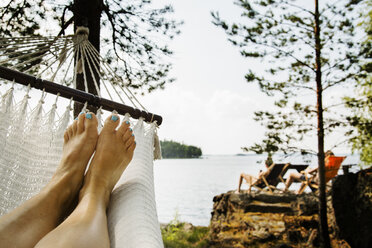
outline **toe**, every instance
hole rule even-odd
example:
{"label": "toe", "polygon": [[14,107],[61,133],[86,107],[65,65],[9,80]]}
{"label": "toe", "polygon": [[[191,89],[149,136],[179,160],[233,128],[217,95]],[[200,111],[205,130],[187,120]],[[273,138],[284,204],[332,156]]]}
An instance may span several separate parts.
{"label": "toe", "polygon": [[96,115],[94,113],[90,112],[88,112],[85,116],[84,125],[84,129],[88,130],[88,131],[92,129],[97,129],[98,125],[98,121]]}
{"label": "toe", "polygon": [[77,134],[77,129],[78,121],[76,120],[75,119],[71,126],[73,135]]}
{"label": "toe", "polygon": [[67,131],[69,137],[70,139],[73,135],[73,130],[72,125],[70,125],[67,130],[66,133]]}
{"label": "toe", "polygon": [[66,130],[64,134],[64,143],[67,143],[69,139],[68,131]]}
{"label": "toe", "polygon": [[81,112],[77,118],[77,133],[79,133],[79,134],[83,132],[84,130],[85,115],[86,114],[82,112],[82,114]]}
{"label": "toe", "polygon": [[129,121],[123,121],[123,122],[118,129],[118,134],[123,136],[127,131],[132,130],[128,128],[130,127],[130,125]]}
{"label": "toe", "polygon": [[[134,150],[136,146],[136,142],[134,141],[134,137],[133,139],[128,141],[127,143],[128,147],[127,145],[127,150],[132,153]],[[128,142],[131,141],[133,142]]]}
{"label": "toe", "polygon": [[133,138],[134,141],[134,134],[131,128],[127,128],[126,132],[123,134],[123,138],[122,138],[125,143],[130,139]]}
{"label": "toe", "polygon": [[114,131],[119,124],[120,123],[120,119],[118,115],[114,114],[111,114],[106,120],[104,125],[102,129],[102,132],[109,131]]}
{"label": "toe", "polygon": [[125,147],[128,149],[134,142],[135,144],[135,138],[133,133],[132,132],[128,132],[123,136],[123,140],[125,144]]}

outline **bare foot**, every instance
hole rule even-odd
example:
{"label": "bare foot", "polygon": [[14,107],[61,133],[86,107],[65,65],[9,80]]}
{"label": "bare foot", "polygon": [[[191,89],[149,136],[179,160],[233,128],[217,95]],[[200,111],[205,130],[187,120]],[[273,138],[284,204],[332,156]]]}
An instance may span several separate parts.
{"label": "bare foot", "polygon": [[83,180],[86,167],[95,149],[97,143],[98,135],[97,127],[98,123],[96,116],[92,113],[81,113],[78,117],[67,129],[64,135],[64,141],[62,159],[52,179],[48,185],[52,187],[60,197],[61,203],[70,203],[74,197],[79,191],[82,185]]}
{"label": "bare foot", "polygon": [[84,180],[84,185],[80,193],[80,199],[90,193],[104,197],[105,204],[106,208],[107,206],[111,192],[129,163],[132,159],[134,150],[136,146],[133,133],[129,126],[129,122],[123,122],[117,130],[116,129],[120,122],[118,115],[112,115],[107,118],[98,139],[96,151]]}

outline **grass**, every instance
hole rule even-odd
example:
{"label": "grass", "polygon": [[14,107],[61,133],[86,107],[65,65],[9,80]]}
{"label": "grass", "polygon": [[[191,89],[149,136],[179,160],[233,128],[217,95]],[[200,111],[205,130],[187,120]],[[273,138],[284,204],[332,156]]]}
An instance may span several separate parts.
{"label": "grass", "polygon": [[208,241],[209,227],[199,226],[193,226],[189,224],[180,222],[176,219],[167,225],[161,228],[163,240],[165,248],[204,248],[208,247]]}

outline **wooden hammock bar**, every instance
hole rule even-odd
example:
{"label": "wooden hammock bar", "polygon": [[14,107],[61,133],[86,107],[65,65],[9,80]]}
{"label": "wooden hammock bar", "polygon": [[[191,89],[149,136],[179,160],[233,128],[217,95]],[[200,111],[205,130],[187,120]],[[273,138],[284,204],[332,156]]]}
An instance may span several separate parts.
{"label": "wooden hammock bar", "polygon": [[100,97],[90,93],[75,89],[49,81],[38,78],[31,75],[20,72],[15,70],[0,66],[0,78],[15,82],[26,86],[30,85],[32,87],[56,95],[59,93],[60,96],[69,99],[85,104],[86,102],[90,105],[97,107],[102,107],[102,109],[109,111],[116,111],[120,114],[124,116],[127,112],[132,118],[137,119],[143,117],[146,122],[152,122],[156,121],[159,126],[161,125],[162,121],[162,117],[158,115],[150,113],[122,104]]}

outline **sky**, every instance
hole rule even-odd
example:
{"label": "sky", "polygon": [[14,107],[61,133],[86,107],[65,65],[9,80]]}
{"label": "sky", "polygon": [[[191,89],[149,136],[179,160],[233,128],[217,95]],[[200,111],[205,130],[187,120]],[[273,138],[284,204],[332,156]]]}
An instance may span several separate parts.
{"label": "sky", "polygon": [[[265,65],[256,60],[250,60],[241,56],[238,48],[233,46],[228,40],[223,30],[212,23],[211,11],[218,11],[223,20],[241,22],[242,9],[234,4],[234,0],[190,0],[186,1],[178,0],[155,0],[156,4],[162,5],[171,4],[175,9],[174,18],[185,21],[180,34],[169,45],[174,51],[171,61],[173,65],[172,75],[177,79],[174,83],[166,85],[165,90],[152,93],[145,96],[141,100],[148,110],[163,117],[163,123],[159,130],[160,138],[184,143],[190,145],[201,147],[204,154],[235,154],[243,152],[241,147],[250,146],[264,138],[265,130],[259,123],[253,120],[255,110],[272,110],[274,100],[261,92],[257,84],[247,83],[244,77],[249,69],[260,72],[264,71]],[[336,89],[329,92],[325,99],[325,103],[339,100],[347,89]],[[343,134],[337,132],[325,142],[325,149],[330,149],[330,147],[344,138]],[[306,8],[313,9],[313,2],[301,0],[297,2]],[[316,151],[316,140],[313,138],[304,142],[309,147]],[[349,153],[350,149],[346,144],[335,149],[336,152]],[[315,95],[308,98],[313,104],[316,100]]]}
{"label": "sky", "polygon": [[228,40],[223,30],[212,23],[211,11],[218,11],[221,17],[229,21],[240,21],[242,10],[231,1],[223,0],[190,0],[186,1],[176,0],[156,0],[157,5],[170,4],[175,8],[174,17],[179,20],[183,20],[184,24],[181,28],[181,34],[170,43],[170,47],[174,50],[174,55],[170,58],[173,65],[172,75],[177,79],[174,83],[166,85],[165,90],[152,93],[143,97],[141,101],[149,111],[161,115],[164,119],[159,131],[160,138],[184,143],[190,145],[201,147],[204,154],[233,154],[242,153],[241,147],[250,146],[259,141],[264,137],[265,130],[261,125],[253,120],[254,112],[260,110],[269,110],[273,108],[273,100],[260,91],[256,84],[247,83],[244,77],[248,69],[263,72],[265,65],[255,60],[249,60],[241,56],[238,48],[233,46]]}
{"label": "sky", "polygon": [[172,75],[176,78],[175,82],[166,86],[165,90],[152,93],[140,99],[150,112],[160,114],[164,119],[159,131],[160,138],[197,146],[202,148],[203,154],[234,154],[242,152],[241,147],[250,145],[262,138],[264,131],[262,127],[252,119],[253,113],[264,106],[268,107],[271,100],[261,93],[256,85],[247,83],[243,77],[248,70],[248,66],[262,70],[256,61],[256,65],[240,56],[239,50],[228,42],[224,32],[212,23],[211,11],[219,11],[220,15],[234,21],[240,16],[241,12],[239,8],[233,4],[233,1],[193,0],[186,1],[176,0],[172,1],[156,1],[172,4],[175,10],[175,18],[185,21],[181,28],[181,34],[170,43],[170,47],[175,51],[171,59],[173,66]]}
{"label": "sky", "polygon": [[[244,58],[240,54],[239,49],[231,44],[223,30],[212,23],[211,11],[218,11],[221,17],[231,22],[239,22],[242,11],[239,7],[233,4],[235,0],[152,0],[155,5],[161,7],[170,3],[174,8],[175,12],[171,17],[184,22],[180,29],[182,33],[169,43],[169,47],[175,52],[169,59],[173,66],[171,76],[177,79],[174,83],[166,85],[165,90],[159,90],[138,98],[148,111],[163,116],[163,122],[158,132],[161,140],[171,140],[200,147],[205,155],[220,154],[235,154],[243,152],[241,147],[250,146],[264,138],[265,130],[259,123],[253,120],[255,111],[273,109],[273,100],[260,91],[257,85],[253,83],[247,83],[244,77],[248,70],[263,72],[266,64]],[[316,144],[314,140],[304,142],[312,148],[316,150]],[[339,99],[339,92],[333,91],[332,96]],[[314,4],[307,1],[301,0],[304,6]],[[339,133],[333,143],[337,142],[340,137]],[[342,152],[347,151],[341,147]]]}

